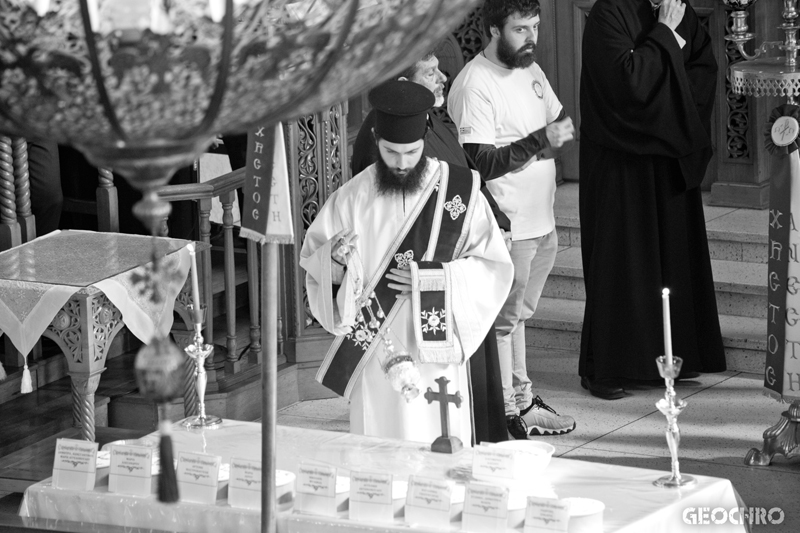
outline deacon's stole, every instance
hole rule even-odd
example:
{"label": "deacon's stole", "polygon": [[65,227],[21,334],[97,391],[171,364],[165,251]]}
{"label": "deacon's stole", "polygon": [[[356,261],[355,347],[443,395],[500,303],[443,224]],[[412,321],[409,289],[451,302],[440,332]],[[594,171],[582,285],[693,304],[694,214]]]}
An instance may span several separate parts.
{"label": "deacon's stole", "polygon": [[413,325],[421,353],[427,352],[430,356],[427,362],[459,362],[462,355],[457,354],[457,361],[453,361],[454,335],[452,324],[452,311],[446,300],[447,269],[445,264],[457,258],[464,246],[481,181],[468,169],[461,167],[451,167],[441,161],[438,180],[435,176],[424,190],[422,197],[388,249],[375,274],[364,288],[362,300],[373,293],[384,310],[390,310],[385,318],[379,320],[378,328],[369,327],[371,314],[365,305],[361,310],[366,321],[357,321],[350,333],[337,337],[325,356],[315,379],[338,394],[349,398],[356,381],[364,367],[382,343],[377,331],[386,324],[391,324],[404,301],[396,299],[397,291],[388,287],[390,281],[385,277],[391,268],[413,268]]}

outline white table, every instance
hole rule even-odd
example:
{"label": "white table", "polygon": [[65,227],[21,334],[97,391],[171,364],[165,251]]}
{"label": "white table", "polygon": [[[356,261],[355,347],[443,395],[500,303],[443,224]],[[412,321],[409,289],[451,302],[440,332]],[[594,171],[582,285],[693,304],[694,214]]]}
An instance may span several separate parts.
{"label": "white table", "polygon": [[[605,503],[604,532],[647,533],[697,531],[697,526],[684,525],[683,512],[687,507],[732,508],[743,506],[731,482],[725,479],[695,475],[697,486],[679,491],[656,488],[651,481],[663,475],[662,471],[610,465],[566,459],[553,458],[545,475],[559,497],[590,497]],[[102,526],[91,526],[90,523],[124,526],[132,533],[152,528],[189,532],[259,532],[260,516],[259,512],[231,508],[225,500],[218,500],[214,506],[186,503],[166,505],[158,502],[154,495],[147,497],[123,496],[108,493],[106,485],[89,492],[53,489],[49,479],[31,486],[26,492],[20,511],[20,516],[86,522],[84,531],[103,531]],[[390,471],[399,479],[415,473],[436,478],[449,476],[459,479],[471,466],[472,449],[466,449],[455,455],[432,453],[425,444],[279,426],[277,433],[277,461],[279,469],[295,471],[298,461],[311,459],[336,465],[345,474],[352,469]],[[223,462],[229,462],[232,456],[260,461],[261,425],[256,423],[225,420],[221,428],[214,430],[188,430],[176,427],[172,437],[176,449],[221,455]],[[289,511],[278,514],[278,532],[315,533],[329,529],[339,532],[388,531],[410,531],[403,523],[377,527],[346,520],[299,515]],[[747,530],[743,525],[713,525],[715,533]],[[455,531],[460,524],[454,522],[451,529]],[[414,531],[429,531],[415,526]]]}
{"label": "white table", "polygon": [[[191,296],[183,288],[189,271],[190,261],[186,240],[125,234],[69,230],[54,232],[0,253],[0,335],[6,334],[20,353],[27,355],[41,336],[48,337],[59,346],[67,359],[72,383],[74,419],[80,423],[83,439],[95,440],[94,396],[104,369],[108,350],[117,333],[124,327],[146,344],[156,335],[167,336],[173,324],[173,309],[181,314],[188,330],[188,314],[185,308]],[[143,281],[152,277],[152,258],[154,250],[161,259],[160,298],[154,301],[151,291],[142,291]]]}

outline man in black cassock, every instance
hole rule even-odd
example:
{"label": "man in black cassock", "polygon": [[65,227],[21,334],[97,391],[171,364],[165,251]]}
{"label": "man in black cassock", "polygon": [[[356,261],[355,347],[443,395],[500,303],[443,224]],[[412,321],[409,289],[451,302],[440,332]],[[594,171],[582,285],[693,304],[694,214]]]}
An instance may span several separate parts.
{"label": "man in black cassock", "polygon": [[[471,381],[474,425],[476,442],[500,442],[508,439],[495,331],[492,325],[483,344],[469,360],[469,371]],[[428,125],[423,152],[424,156],[435,158],[455,166],[473,168],[455,135],[443,121],[432,114],[428,114]],[[431,90],[436,98],[434,106],[439,108],[444,102],[444,84],[447,78],[438,67],[438,59],[431,51],[393,79],[413,81]],[[353,147],[351,162],[352,175],[355,176],[377,161],[378,154],[373,131],[376,122],[375,113],[372,109],[364,119]],[[510,239],[510,220],[500,210],[491,194],[487,191],[484,184],[481,190],[485,195],[503,235]]]}
{"label": "man in black cassock", "polygon": [[579,205],[586,300],[579,368],[582,386],[595,396],[612,400],[625,396],[626,380],[659,380],[655,358],[664,353],[661,288],[670,288],[673,354],[684,359],[682,374],[725,371],[726,366],[717,310],[700,188],[711,155],[710,122],[714,100],[717,70],[710,39],[691,6],[678,0],[597,0],[588,18],[583,38],[580,98],[581,124]]}

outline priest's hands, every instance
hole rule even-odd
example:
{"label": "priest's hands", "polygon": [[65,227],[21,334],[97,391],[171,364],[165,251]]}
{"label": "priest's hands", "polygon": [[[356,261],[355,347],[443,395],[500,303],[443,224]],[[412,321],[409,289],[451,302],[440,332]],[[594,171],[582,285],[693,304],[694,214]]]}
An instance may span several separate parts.
{"label": "priest's hands", "polygon": [[573,140],[575,131],[573,123],[570,117],[566,117],[560,121],[554,122],[547,125],[545,130],[548,141],[553,148],[560,148],[568,142]]}
{"label": "priest's hands", "polygon": [[671,30],[675,31],[677,27],[683,19],[685,11],[685,4],[680,0],[663,0],[661,3],[658,15],[658,22],[662,23],[668,26]]}
{"label": "priest's hands", "polygon": [[397,299],[410,299],[412,288],[411,270],[405,270],[393,268],[385,275],[388,279],[394,282],[387,285],[390,288],[400,292],[396,296]]}
{"label": "priest's hands", "polygon": [[353,250],[358,237],[352,229],[345,229],[340,232],[331,239],[332,243],[331,248],[331,256],[332,260],[342,266],[346,265]]}
{"label": "priest's hands", "polygon": [[501,228],[500,229],[501,233],[503,237],[507,250],[510,252],[512,248],[512,235],[511,231],[507,231]]}

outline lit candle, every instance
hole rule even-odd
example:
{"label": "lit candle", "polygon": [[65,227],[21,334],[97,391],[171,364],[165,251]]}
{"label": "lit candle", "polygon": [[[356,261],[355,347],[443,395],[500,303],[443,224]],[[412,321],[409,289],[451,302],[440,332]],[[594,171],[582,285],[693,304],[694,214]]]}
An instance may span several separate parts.
{"label": "lit candle", "polygon": [[87,5],[92,31],[96,32],[99,31],[100,25],[100,19],[98,5],[98,0],[87,0]]}
{"label": "lit candle", "polygon": [[194,243],[189,243],[187,246],[191,259],[191,273],[192,295],[193,308],[194,310],[196,324],[202,324],[202,318],[198,277],[196,255],[195,247]]}
{"label": "lit candle", "polygon": [[38,16],[44,17],[49,10],[50,4],[50,0],[28,0],[28,4],[32,5]]}
{"label": "lit candle", "polygon": [[662,292],[663,321],[664,327],[664,339],[665,353],[667,366],[672,367],[673,363],[672,345],[671,338],[670,310],[669,299],[670,290],[665,288]]}
{"label": "lit candle", "polygon": [[209,10],[210,18],[214,21],[212,22],[218,23],[222,21],[224,17],[226,9],[226,4],[225,0],[209,0]]}

